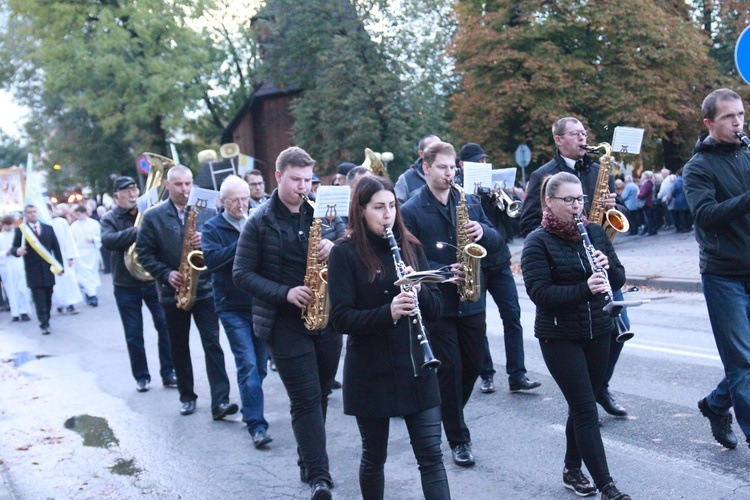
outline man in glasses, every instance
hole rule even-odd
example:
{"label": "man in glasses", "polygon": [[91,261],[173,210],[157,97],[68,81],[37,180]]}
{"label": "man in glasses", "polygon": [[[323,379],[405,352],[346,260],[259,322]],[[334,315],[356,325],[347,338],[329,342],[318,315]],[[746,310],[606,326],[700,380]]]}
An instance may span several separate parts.
{"label": "man in glasses", "polygon": [[250,189],[250,194],[249,207],[252,209],[256,208],[269,199],[269,195],[265,194],[265,182],[262,174],[257,168],[249,171],[244,175],[244,179],[247,183]]}
{"label": "man in glasses", "polygon": [[[596,183],[600,166],[587,153],[586,149],[588,133],[578,118],[566,117],[558,120],[552,127],[552,133],[557,148],[553,159],[532,173],[529,180],[526,199],[523,205],[520,223],[520,234],[525,237],[540,225],[542,220],[541,195],[540,191],[543,180],[548,176],[564,171],[574,174],[580,179],[585,197],[583,201],[585,214],[589,213],[593,197],[597,191]],[[605,384],[598,393],[597,401],[608,414],[623,418],[628,412],[614,400],[608,389],[608,384],[624,344],[613,340],[611,344],[609,365]],[[609,192],[604,200],[605,211],[615,207],[622,212],[628,214],[621,198],[617,195],[613,177],[610,173],[609,184]],[[621,316],[629,330],[629,321],[624,309]],[[615,294],[615,300],[622,300],[622,292],[618,290]],[[572,204],[574,200],[568,200]],[[616,331],[612,334],[617,335]]]}

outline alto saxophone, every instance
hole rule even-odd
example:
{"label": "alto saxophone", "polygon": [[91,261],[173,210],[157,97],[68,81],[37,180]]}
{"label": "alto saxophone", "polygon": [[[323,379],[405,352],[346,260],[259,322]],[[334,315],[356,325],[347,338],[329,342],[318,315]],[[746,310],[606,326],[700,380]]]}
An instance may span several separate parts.
{"label": "alto saxophone", "polygon": [[589,220],[600,224],[605,230],[608,237],[613,240],[618,232],[627,232],[629,229],[629,222],[624,214],[618,210],[614,209],[604,210],[603,198],[609,194],[609,180],[611,169],[612,158],[611,147],[608,143],[600,143],[596,147],[586,146],[587,151],[592,152],[601,149],[604,151],[604,155],[600,157],[600,167],[598,176],[596,182],[596,190],[594,194],[589,212]]}
{"label": "alto saxophone", "polygon": [[481,261],[487,254],[486,249],[475,242],[466,232],[466,224],[470,221],[468,213],[468,208],[466,204],[466,198],[464,190],[455,183],[451,182],[451,186],[457,189],[460,195],[460,199],[456,209],[457,258],[457,261],[462,265],[465,276],[465,281],[457,286],[461,301],[467,301],[476,302],[481,297]]}
{"label": "alto saxophone", "polygon": [[[308,241],[307,265],[304,285],[311,289],[313,297],[309,304],[303,309],[301,317],[304,321],[305,328],[311,331],[315,331],[323,329],[328,324],[330,307],[327,289],[327,267],[319,262],[317,248],[322,238],[322,219],[315,218],[310,228]],[[302,202],[307,202],[314,210],[316,205],[306,196],[301,194]]]}
{"label": "alto saxophone", "polygon": [[[175,296],[177,308],[187,311],[191,310],[195,302],[197,295],[198,283],[200,272],[208,268],[205,265],[202,251],[193,249],[191,241],[192,237],[196,232],[197,220],[196,221],[197,214],[200,208],[205,208],[206,204],[204,200],[199,200],[194,207],[188,207],[186,214],[185,227],[181,257],[178,271],[181,273],[184,279],[182,285],[176,292]],[[198,205],[202,201],[204,205]]]}

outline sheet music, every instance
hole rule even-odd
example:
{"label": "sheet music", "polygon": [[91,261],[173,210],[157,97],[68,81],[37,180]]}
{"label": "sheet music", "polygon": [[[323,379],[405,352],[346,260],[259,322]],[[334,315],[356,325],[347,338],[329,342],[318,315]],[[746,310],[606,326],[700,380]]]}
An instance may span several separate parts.
{"label": "sheet music", "polygon": [[151,205],[149,198],[149,194],[148,192],[138,197],[137,202],[138,211],[141,213],[145,212]]}
{"label": "sheet music", "polygon": [[201,188],[193,185],[187,204],[187,206],[198,206],[201,208],[216,208],[220,193],[217,191]]}
{"label": "sheet music", "polygon": [[351,190],[349,186],[321,186],[317,189],[315,204],[316,206],[313,217],[316,218],[323,218],[339,216],[348,216],[349,211],[350,197]]}
{"label": "sheet music", "polygon": [[645,129],[619,126],[615,128],[612,147],[612,153],[629,154],[640,154],[643,137]]}
{"label": "sheet music", "polygon": [[492,187],[497,188],[501,188],[508,189],[514,187],[517,169],[512,167],[510,168],[498,169],[492,170]]}
{"label": "sheet music", "polygon": [[463,161],[463,182],[464,190],[468,193],[475,194],[478,187],[482,187],[491,188],[492,184],[492,164],[488,163],[482,163]]}

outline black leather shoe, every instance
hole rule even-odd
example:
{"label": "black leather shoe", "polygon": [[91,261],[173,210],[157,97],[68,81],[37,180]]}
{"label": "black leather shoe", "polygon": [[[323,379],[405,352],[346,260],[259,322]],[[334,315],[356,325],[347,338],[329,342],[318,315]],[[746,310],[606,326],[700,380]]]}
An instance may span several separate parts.
{"label": "black leather shoe", "polygon": [[67,306],[66,310],[65,310],[67,314],[73,315],[78,314],[79,311],[72,305],[68,305],[70,306]]}
{"label": "black leather shoe", "polygon": [[616,402],[612,396],[607,390],[602,390],[596,399],[596,402],[609,414],[618,417],[624,417],[628,415],[627,411],[620,405]]}
{"label": "black leather shoe", "polygon": [[197,406],[195,401],[188,401],[183,404],[180,410],[180,414],[184,416],[190,415],[194,413],[196,410],[196,406]]}
{"label": "black leather shoe", "polygon": [[97,307],[98,305],[98,298],[95,296],[91,296],[89,299],[89,305],[93,307]]}
{"label": "black leather shoe", "polygon": [[217,421],[225,418],[226,416],[236,414],[239,410],[238,404],[233,403],[222,403],[216,408],[212,410],[212,418]]}
{"label": "black leather shoe", "polygon": [[331,388],[334,389],[341,389],[342,387],[342,386],[341,382],[338,381],[334,379],[334,380],[331,385]]}
{"label": "black leather shoe", "polygon": [[26,322],[26,321],[30,321],[32,319],[27,315],[29,314],[22,313],[20,316],[20,320]]}
{"label": "black leather shoe", "polygon": [[332,495],[330,486],[328,482],[324,480],[319,480],[311,485],[311,500],[328,500],[332,499]]}
{"label": "black leather shoe", "polygon": [[493,378],[491,377],[486,379],[485,379],[481,381],[480,388],[480,392],[483,393],[491,393],[495,392],[495,388]]}
{"label": "black leather shoe", "polygon": [[725,415],[721,415],[714,412],[708,406],[706,398],[702,398],[698,403],[698,407],[701,413],[709,420],[713,437],[718,442],[725,447],[729,449],[735,449],[738,443],[737,438],[732,429],[732,424],[733,418],[731,413]]}
{"label": "black leather shoe", "polygon": [[164,387],[171,388],[176,388],[178,387],[176,374],[172,373],[162,379],[163,385]]}
{"label": "black leather shoe", "polygon": [[12,318],[12,322],[19,322],[20,320],[20,318],[16,316],[15,316],[13,317]]}
{"label": "black leather shoe", "polygon": [[146,379],[142,379],[137,381],[137,386],[136,388],[137,392],[147,392],[149,389],[150,382]]}
{"label": "black leather shoe", "polygon": [[251,434],[255,448],[261,448],[274,440],[267,434],[266,430],[261,429],[256,431]]}
{"label": "black leather shoe", "polygon": [[541,384],[540,382],[530,381],[525,374],[520,377],[509,382],[509,386],[510,392],[516,392],[538,388]]}
{"label": "black leather shoe", "polygon": [[41,334],[44,335],[48,335],[50,334],[50,330],[49,327],[45,327],[41,329]]}
{"label": "black leather shoe", "polygon": [[458,445],[452,449],[452,454],[454,462],[458,465],[464,467],[473,466],[475,462],[471,449],[471,443],[463,443]]}

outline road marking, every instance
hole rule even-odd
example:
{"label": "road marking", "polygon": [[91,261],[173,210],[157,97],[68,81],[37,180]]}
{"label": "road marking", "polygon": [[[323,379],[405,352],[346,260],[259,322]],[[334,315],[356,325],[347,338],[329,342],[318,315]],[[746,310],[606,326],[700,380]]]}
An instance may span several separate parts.
{"label": "road marking", "polygon": [[684,356],[712,360],[721,363],[721,359],[718,355],[696,352],[679,349],[641,344],[630,342],[628,344],[629,348],[634,348],[644,350]]}

